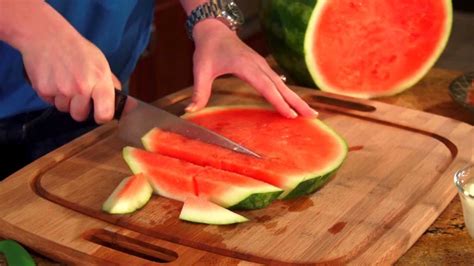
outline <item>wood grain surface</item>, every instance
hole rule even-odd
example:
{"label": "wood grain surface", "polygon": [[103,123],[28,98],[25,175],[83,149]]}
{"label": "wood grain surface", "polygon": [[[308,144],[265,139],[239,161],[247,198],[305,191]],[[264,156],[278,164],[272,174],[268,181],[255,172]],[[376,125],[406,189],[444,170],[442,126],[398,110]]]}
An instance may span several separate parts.
{"label": "wood grain surface", "polygon": [[[295,87],[299,94],[321,112],[321,118],[344,136],[352,148],[346,161],[337,174],[326,186],[311,196],[291,201],[280,201],[263,210],[243,212],[252,221],[241,225],[220,227],[191,224],[177,220],[180,203],[155,196],[145,208],[131,215],[114,216],[101,213],[100,205],[122,178],[130,173],[119,153],[125,144],[115,136],[116,125],[112,123],[102,127],[40,159],[9,178],[0,185],[0,209],[5,210],[0,216],[0,235],[13,238],[51,257],[70,262],[121,263],[143,264],[152,261],[172,261],[177,264],[214,262],[223,263],[255,262],[260,263],[342,263],[346,262],[369,263],[394,262],[406,251],[436,218],[457,193],[452,185],[452,173],[471,159],[472,149],[469,138],[474,133],[471,126],[451,119],[372,101],[356,100]],[[236,78],[216,81],[211,105],[263,102],[261,98]],[[179,112],[189,99],[191,90],[185,90],[162,100],[157,104]]]}

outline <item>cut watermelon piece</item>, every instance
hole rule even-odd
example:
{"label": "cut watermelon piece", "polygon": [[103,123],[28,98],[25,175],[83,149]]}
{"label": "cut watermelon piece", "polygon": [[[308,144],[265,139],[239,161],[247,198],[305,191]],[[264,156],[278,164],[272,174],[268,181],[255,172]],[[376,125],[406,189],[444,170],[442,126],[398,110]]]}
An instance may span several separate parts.
{"label": "cut watermelon piece", "polygon": [[336,0],[332,1],[322,0],[262,0],[261,19],[264,30],[267,34],[268,43],[277,62],[299,85],[316,86],[325,91],[364,98],[392,95],[409,88],[422,78],[433,65],[446,45],[452,25],[452,0],[387,0],[383,1],[371,0]]}
{"label": "cut watermelon piece", "polygon": [[143,173],[150,183],[155,193],[164,197],[179,201],[183,201],[188,197],[197,195],[197,193],[193,179],[193,174],[201,169],[197,166],[179,160],[157,155],[146,151],[131,147],[125,147],[123,150],[123,156],[133,173]]}
{"label": "cut watermelon piece", "polygon": [[282,190],[269,184],[247,177],[217,169],[207,168],[166,156],[131,147],[125,147],[123,150],[123,155],[126,161],[134,173],[144,173],[152,185],[156,193],[165,197],[180,201],[184,201],[187,197],[194,196],[199,196],[205,198],[226,208],[249,209],[262,208],[268,205],[280,195]]}
{"label": "cut watermelon piece", "polygon": [[324,184],[335,170],[341,165],[347,153],[347,146],[344,140],[330,128],[319,120],[302,118],[286,119],[274,111],[266,108],[258,107],[227,106],[208,108],[185,117],[189,120],[223,135],[236,142],[240,143],[263,156],[262,160],[198,141],[189,139],[176,134],[156,129],[152,130],[144,136],[142,140],[144,145],[148,150],[187,161],[204,166],[208,166],[236,173],[254,178],[273,185],[284,190],[280,197],[291,198],[313,192]]}
{"label": "cut watermelon piece", "polygon": [[151,196],[153,191],[145,176],[141,174],[137,174],[123,179],[104,203],[102,209],[106,212],[113,214],[121,214],[130,213],[144,206],[149,200]]}
{"label": "cut watermelon piece", "polygon": [[200,223],[218,225],[224,225],[228,224],[241,223],[249,220],[245,217],[233,212],[216,204],[199,197],[188,197],[184,202],[182,210],[179,217],[182,221],[183,220],[196,223]]}

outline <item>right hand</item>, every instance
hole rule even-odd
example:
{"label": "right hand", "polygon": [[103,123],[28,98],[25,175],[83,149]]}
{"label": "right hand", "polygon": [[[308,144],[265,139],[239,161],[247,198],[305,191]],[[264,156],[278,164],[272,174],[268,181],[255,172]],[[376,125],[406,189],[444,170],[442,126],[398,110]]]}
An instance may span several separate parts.
{"label": "right hand", "polygon": [[[110,67],[104,54],[93,44],[80,35],[63,17],[53,10],[47,10],[47,16],[42,16],[40,29],[31,29],[35,34],[31,34],[27,45],[23,45],[18,48],[22,53],[25,69],[33,87],[41,98],[54,105],[62,112],[69,112],[73,119],[77,121],[84,121],[88,116],[91,106],[91,99],[93,100],[94,110],[94,118],[97,123],[103,123],[112,119],[114,112],[114,87],[121,88],[120,83],[111,71]],[[52,9],[48,5],[46,9]]]}

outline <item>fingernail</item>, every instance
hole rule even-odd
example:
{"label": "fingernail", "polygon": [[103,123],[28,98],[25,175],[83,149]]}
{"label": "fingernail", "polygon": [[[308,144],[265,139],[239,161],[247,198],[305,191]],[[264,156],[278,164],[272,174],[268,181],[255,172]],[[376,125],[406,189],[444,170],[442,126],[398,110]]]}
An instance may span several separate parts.
{"label": "fingernail", "polygon": [[319,112],[313,109],[311,109],[313,113],[313,115],[316,116],[314,117],[319,116]]}
{"label": "fingernail", "polygon": [[185,108],[185,109],[187,112],[191,112],[195,111],[196,107],[195,103],[192,103]]}
{"label": "fingernail", "polygon": [[290,113],[290,118],[295,118],[299,115],[293,110],[291,110]]}

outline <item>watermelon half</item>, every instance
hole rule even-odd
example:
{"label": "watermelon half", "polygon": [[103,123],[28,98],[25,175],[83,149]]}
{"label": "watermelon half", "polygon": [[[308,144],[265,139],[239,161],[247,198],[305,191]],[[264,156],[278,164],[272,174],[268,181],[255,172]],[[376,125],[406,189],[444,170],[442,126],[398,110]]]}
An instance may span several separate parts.
{"label": "watermelon half", "polygon": [[130,213],[144,206],[149,200],[152,195],[152,189],[146,178],[141,174],[137,174],[126,178],[121,181],[108,198],[103,204],[102,209],[106,212],[113,214],[121,214]]}
{"label": "watermelon half", "polygon": [[284,118],[272,109],[254,106],[227,106],[207,108],[199,112],[189,114],[185,118],[191,121],[223,135],[234,141],[243,145],[260,154],[263,158],[259,159],[195,140],[189,139],[176,134],[158,129],[153,129],[143,137],[142,141],[147,150],[200,165],[224,170],[253,178],[283,189],[280,198],[292,198],[313,192],[323,185],[342,163],[347,153],[347,145],[343,138],[320,120],[303,118],[289,119]]}
{"label": "watermelon half", "polygon": [[233,212],[229,210],[211,202],[199,197],[189,197],[185,199],[179,218],[183,220],[191,222],[208,224],[221,225],[231,224],[238,223],[246,222],[249,220],[243,216]]}
{"label": "watermelon half", "polygon": [[185,201],[186,198],[197,196],[207,199],[225,208],[242,209],[253,209],[266,207],[282,193],[282,190],[269,184],[241,175],[217,169],[199,166],[185,161],[131,147],[125,147],[123,150],[123,156],[133,173],[143,173],[148,179],[157,194],[169,198],[180,201]]}
{"label": "watermelon half", "polygon": [[264,30],[267,34],[268,43],[277,62],[297,83],[308,86],[316,86],[325,91],[362,98],[369,98],[395,94],[409,88],[422,78],[433,65],[445,47],[450,33],[452,22],[452,0],[356,0],[262,0],[261,19]]}

